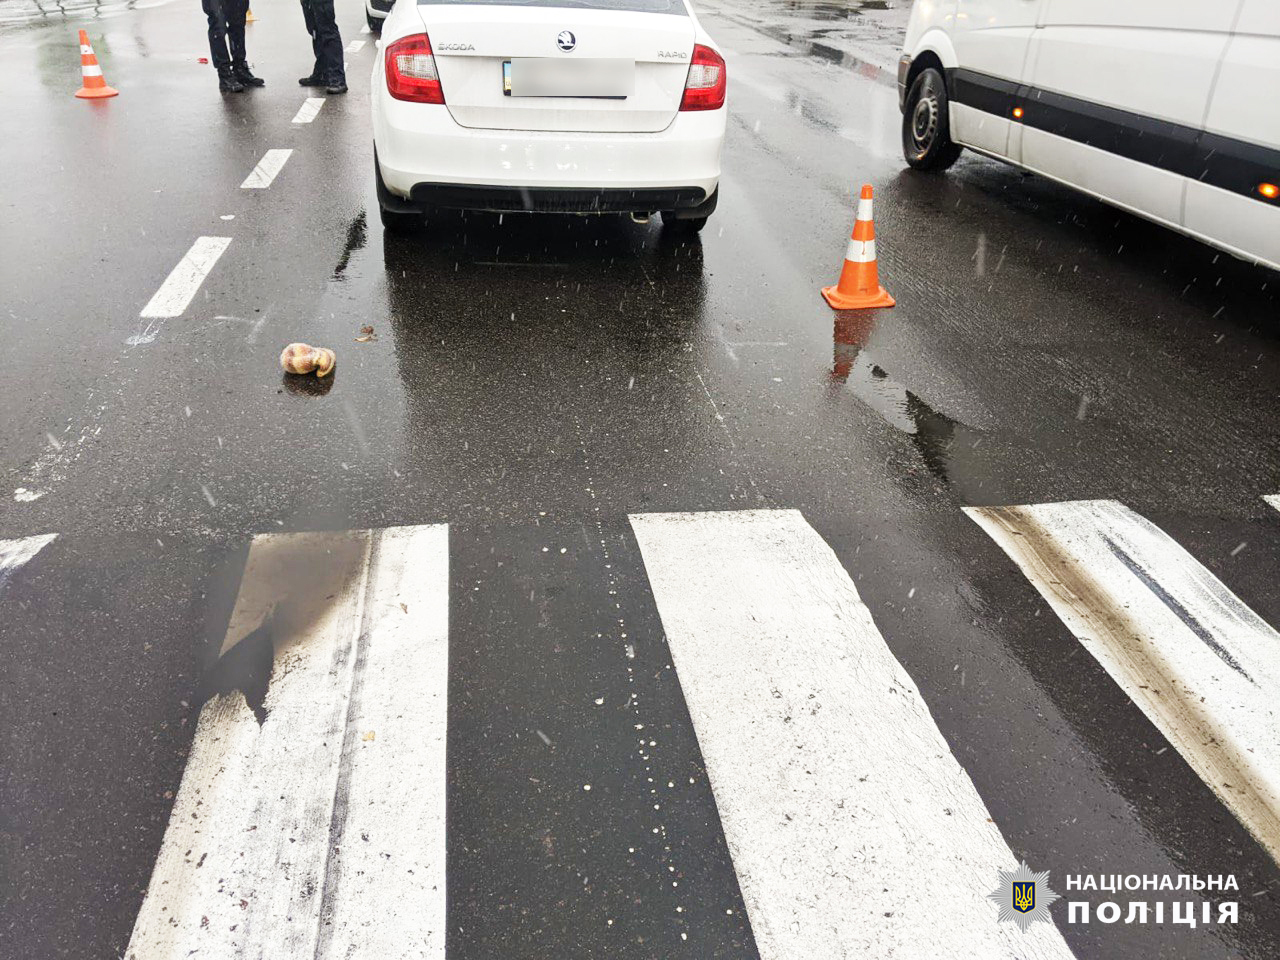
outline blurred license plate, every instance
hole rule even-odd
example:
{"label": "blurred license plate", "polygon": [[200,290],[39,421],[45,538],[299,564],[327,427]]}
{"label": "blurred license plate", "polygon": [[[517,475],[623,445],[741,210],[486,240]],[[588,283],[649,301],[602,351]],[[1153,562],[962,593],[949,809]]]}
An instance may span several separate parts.
{"label": "blurred license plate", "polygon": [[504,94],[508,96],[525,97],[625,98],[634,94],[635,74],[635,62],[627,60],[578,58],[568,59],[546,58],[514,58],[504,63]]}

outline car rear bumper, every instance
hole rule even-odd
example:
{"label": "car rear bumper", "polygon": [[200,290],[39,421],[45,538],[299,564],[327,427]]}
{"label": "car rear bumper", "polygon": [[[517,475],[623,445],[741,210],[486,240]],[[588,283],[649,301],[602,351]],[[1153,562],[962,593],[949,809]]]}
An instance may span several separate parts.
{"label": "car rear bumper", "polygon": [[655,189],[585,188],[577,189],[526,187],[518,188],[488,185],[468,185],[429,183],[417,183],[411,190],[409,199],[412,203],[434,208],[478,210],[497,212],[578,212],[589,213],[651,211],[697,207],[706,199],[705,191],[698,187]]}
{"label": "car rear bumper", "polygon": [[715,192],[720,176],[720,158],[725,129],[725,110],[681,113],[666,130],[656,133],[546,132],[463,128],[454,121],[445,106],[400,102],[374,87],[373,126],[380,173],[388,193],[418,203],[492,210],[635,211],[695,206]]}

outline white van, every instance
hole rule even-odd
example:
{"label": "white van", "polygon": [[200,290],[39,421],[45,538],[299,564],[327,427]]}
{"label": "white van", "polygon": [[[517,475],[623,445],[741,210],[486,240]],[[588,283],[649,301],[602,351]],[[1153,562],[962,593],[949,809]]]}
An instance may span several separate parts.
{"label": "white van", "polygon": [[904,154],[910,167],[926,170],[946,169],[965,147],[1044,175],[1241,257],[1280,270],[1280,0],[915,0],[898,72]]}

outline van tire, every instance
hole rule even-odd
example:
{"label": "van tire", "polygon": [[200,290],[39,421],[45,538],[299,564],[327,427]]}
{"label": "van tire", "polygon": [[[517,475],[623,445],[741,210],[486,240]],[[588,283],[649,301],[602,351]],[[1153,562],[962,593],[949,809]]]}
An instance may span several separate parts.
{"label": "van tire", "polygon": [[384,22],[383,18],[379,18],[366,11],[366,18],[368,27],[371,33],[377,36],[380,36]]}
{"label": "van tire", "polygon": [[950,167],[960,155],[962,148],[951,140],[949,133],[949,111],[946,84],[941,72],[933,67],[927,67],[919,73],[913,82],[908,93],[903,114],[902,133],[903,153],[908,165],[914,169],[925,171],[941,171]]}

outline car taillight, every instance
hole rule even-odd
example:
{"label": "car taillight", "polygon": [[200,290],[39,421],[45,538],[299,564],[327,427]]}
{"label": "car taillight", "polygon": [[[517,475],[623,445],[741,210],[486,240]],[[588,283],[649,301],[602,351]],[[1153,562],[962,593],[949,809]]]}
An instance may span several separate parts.
{"label": "car taillight", "polygon": [[403,38],[390,44],[385,50],[385,73],[388,92],[392,97],[400,100],[424,103],[445,104],[444,96],[428,36],[424,33]]}
{"label": "car taillight", "polygon": [[725,61],[717,52],[703,45],[695,45],[680,111],[717,110],[723,106],[726,98],[727,78]]}

